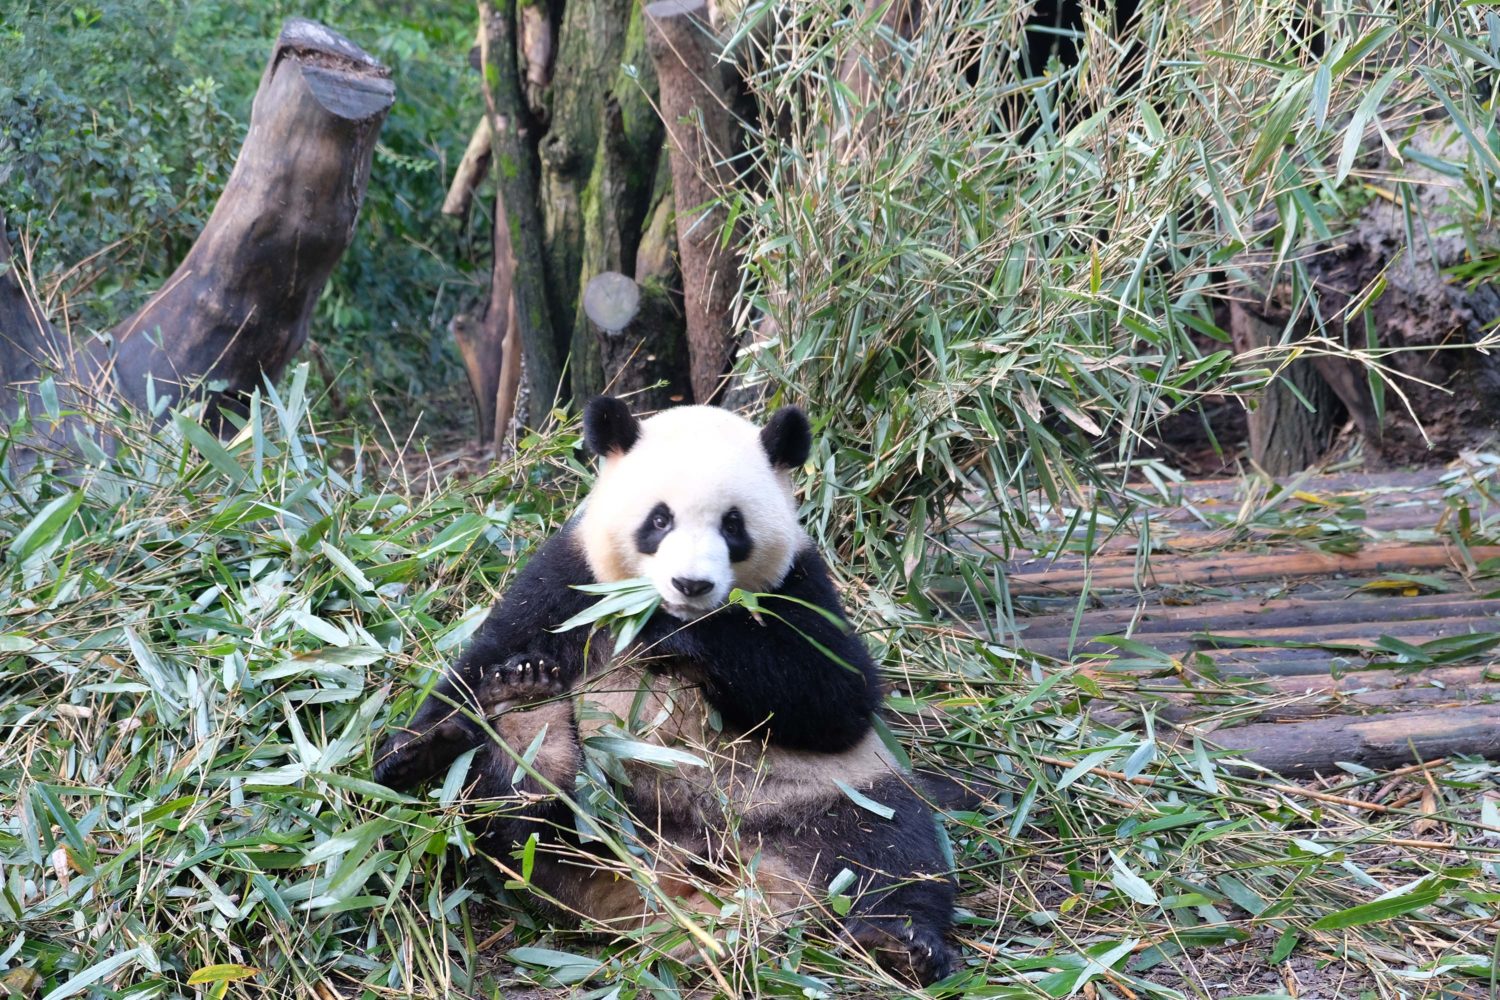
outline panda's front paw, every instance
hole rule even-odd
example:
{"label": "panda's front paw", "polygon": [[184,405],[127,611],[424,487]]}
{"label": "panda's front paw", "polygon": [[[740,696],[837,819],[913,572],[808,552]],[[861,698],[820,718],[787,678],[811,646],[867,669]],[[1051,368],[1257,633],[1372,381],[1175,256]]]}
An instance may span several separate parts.
{"label": "panda's front paw", "polygon": [[879,963],[895,976],[920,985],[928,985],[953,973],[959,965],[941,930],[899,918],[876,918],[854,917],[847,922],[846,931],[860,946],[868,950]]}
{"label": "panda's front paw", "polygon": [[545,657],[533,654],[524,653],[513,656],[502,664],[481,667],[476,694],[481,708],[488,717],[519,704],[548,700],[564,693],[565,686],[559,664]]}

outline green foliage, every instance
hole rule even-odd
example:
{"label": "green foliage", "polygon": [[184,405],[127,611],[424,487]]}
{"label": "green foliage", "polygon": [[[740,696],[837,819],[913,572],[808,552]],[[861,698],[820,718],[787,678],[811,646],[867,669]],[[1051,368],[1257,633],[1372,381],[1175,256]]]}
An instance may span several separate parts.
{"label": "green foliage", "polygon": [[32,277],[52,302],[55,316],[80,331],[106,330],[142,303],[180,261],[214,206],[248,124],[250,104],[283,17],[297,15],[317,18],[346,34],[392,69],[399,97],[383,129],[356,235],[319,305],[312,334],[320,376],[336,414],[374,424],[378,410],[392,426],[406,429],[422,414],[428,432],[466,424],[470,414],[462,371],[445,325],[470,287],[474,253],[488,256],[487,226],[479,226],[479,240],[439,213],[449,173],[482,106],[464,55],[473,37],[474,7],[461,0],[424,4],[404,12],[378,0],[259,1],[105,0],[90,4],[16,0],[0,11],[0,203],[11,231],[33,248]]}
{"label": "green foliage", "polygon": [[[1196,5],[1170,0],[1143,3],[1119,41],[1104,10],[1086,9],[1078,65],[1025,68],[1022,21],[1010,0],[924,2],[916,41],[896,37],[878,15],[851,20],[839,4],[751,5],[750,22],[781,19],[752,84],[764,117],[753,154],[768,183],[733,194],[732,214],[748,225],[745,294],[782,331],[743,366],[792,400],[810,400],[818,428],[812,510],[816,529],[857,562],[861,575],[877,576],[921,603],[927,576],[954,571],[942,533],[954,497],[964,493],[998,519],[1012,544],[1065,508],[1098,509],[1097,486],[1116,493],[1157,421],[1211,393],[1242,394],[1288,361],[1292,345],[1235,358],[1223,325],[1223,290],[1244,251],[1262,251],[1277,280],[1296,286],[1322,337],[1300,349],[1343,354],[1379,370],[1380,354],[1343,341],[1331,307],[1320,313],[1297,252],[1332,235],[1366,199],[1409,195],[1414,184],[1379,167],[1377,133],[1414,166],[1439,168],[1458,190],[1444,224],[1478,235],[1490,223],[1495,158],[1484,77],[1500,56],[1492,15],[1455,1],[1419,9],[1390,3],[1367,15],[1328,14],[1315,41],[1306,5],[1279,0]],[[985,601],[1004,597],[962,566]],[[746,46],[765,36],[745,25]]]}
{"label": "green foliage", "polygon": [[[902,988],[804,920],[778,931],[755,920],[752,896],[729,897],[716,917],[667,912],[651,927],[584,941],[544,928],[521,907],[533,847],[502,858],[504,882],[444,861],[477,857],[465,819],[502,805],[462,800],[467,754],[432,791],[403,797],[370,781],[370,751],[383,730],[410,712],[534,544],[574,510],[583,481],[574,426],[524,440],[519,458],[468,487],[423,493],[376,473],[390,459],[311,423],[306,365],[282,394],[268,390],[227,443],[180,414],[156,430],[114,418],[99,423],[116,452],[70,468],[17,465],[19,427],[0,439],[0,747],[0,960],[49,996],[189,996],[193,987],[243,984],[276,995],[312,995],[321,985],[382,995],[491,996],[527,975],[559,988],[629,996],[896,994]],[[1490,976],[1495,895],[1480,888],[1493,856],[1480,823],[1495,823],[1493,803],[1475,808],[1498,768],[1469,762],[1436,773],[1437,812],[1399,807],[1357,820],[1239,771],[1223,770],[1202,741],[1158,740],[1150,716],[1139,733],[1083,721],[1085,707],[1127,707],[1086,673],[1019,656],[970,632],[904,616],[878,591],[857,606],[884,667],[902,687],[881,730],[896,755],[990,777],[992,807],[948,817],[945,827],[964,888],[965,967],[935,995],[1066,996],[1093,982],[1154,1000],[1183,1000],[1161,977],[1200,947],[1235,945],[1260,962],[1246,927],[1268,927],[1280,955],[1334,948],[1394,983]],[[617,735],[591,741],[588,769],[568,793],[631,874],[632,819],[611,805],[605,775],[621,757],[694,768],[700,760]],[[1450,852],[1399,852],[1390,846],[1412,819],[1445,824],[1459,836]],[[690,940],[717,940],[723,955],[687,967],[661,954]],[[513,927],[505,956],[528,972],[498,968],[479,944]],[[1382,777],[1357,770],[1332,792],[1349,797]],[[834,911],[849,904],[838,879],[825,892]],[[742,606],[769,614],[772,601],[738,593]]]}
{"label": "green foliage", "polygon": [[[155,433],[123,425],[117,454],[66,477],[35,468],[0,499],[0,538],[10,539],[0,562],[0,804],[0,918],[5,962],[33,968],[57,995],[97,993],[101,983],[130,984],[138,995],[184,996],[184,984],[250,977],[274,990],[307,994],[336,969],[370,983],[432,996],[476,973],[466,905],[474,889],[456,891],[440,877],[447,846],[473,853],[454,790],[433,803],[398,795],[369,781],[369,742],[392,706],[392,676],[403,676],[393,710],[404,714],[487,612],[490,592],[575,498],[555,485],[539,490],[543,469],[571,468],[576,434],[533,439],[520,460],[465,490],[419,495],[373,475],[385,457],[311,433],[306,366],[300,367],[285,394],[255,399],[243,431],[224,444],[182,415]],[[71,940],[74,915],[89,913],[87,945]]]}

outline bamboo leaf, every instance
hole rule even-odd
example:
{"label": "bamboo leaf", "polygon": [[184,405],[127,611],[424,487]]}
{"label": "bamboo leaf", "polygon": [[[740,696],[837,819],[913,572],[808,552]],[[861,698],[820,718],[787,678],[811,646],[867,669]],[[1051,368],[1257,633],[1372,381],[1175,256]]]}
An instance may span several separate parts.
{"label": "bamboo leaf", "polygon": [[1392,919],[1431,906],[1453,884],[1451,879],[1430,875],[1387,893],[1370,902],[1346,908],[1326,915],[1311,925],[1314,930],[1339,930]]}

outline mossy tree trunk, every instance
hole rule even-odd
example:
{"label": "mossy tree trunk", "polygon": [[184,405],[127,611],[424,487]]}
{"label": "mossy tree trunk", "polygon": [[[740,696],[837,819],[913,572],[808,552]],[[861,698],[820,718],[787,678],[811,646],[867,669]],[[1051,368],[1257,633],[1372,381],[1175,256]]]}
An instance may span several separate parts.
{"label": "mossy tree trunk", "polygon": [[[509,332],[504,302],[496,302],[495,289],[505,286],[501,299],[528,288],[541,288],[544,308],[516,308],[527,375],[529,421],[542,421],[554,394],[580,400],[607,388],[599,341],[582,305],[582,291],[592,278],[604,272],[645,273],[681,301],[674,245],[662,239],[661,206],[671,204],[665,164],[665,129],[655,109],[656,81],[639,6],[630,0],[532,0],[513,10],[502,26],[521,25],[498,43],[491,20],[482,63],[491,69],[487,86],[498,143],[515,142],[490,160],[504,167],[495,177],[502,205],[494,219],[510,231],[493,242],[514,247],[509,261],[497,261],[487,306],[455,321],[480,419],[479,438],[502,440],[509,421],[502,391],[500,406],[491,404],[490,388],[501,382],[500,369],[513,364],[500,343]],[[459,165],[444,211],[466,213],[470,194],[489,166],[481,151],[472,150]],[[527,24],[550,24],[555,46],[536,45]],[[509,81],[519,80],[525,68],[526,93]],[[668,309],[659,314],[669,321],[679,312]],[[636,260],[644,242],[648,262]],[[501,5],[491,19],[508,17]],[[527,173],[536,180],[528,191]]]}
{"label": "mossy tree trunk", "polygon": [[597,346],[581,307],[581,290],[594,275],[607,270],[634,270],[633,257],[645,219],[657,160],[661,154],[663,128],[653,109],[655,78],[645,46],[639,6],[631,0],[572,0],[563,11],[556,66],[551,85],[551,121],[540,142],[546,266],[559,350],[570,353],[571,392],[580,399],[603,388],[603,378]]}

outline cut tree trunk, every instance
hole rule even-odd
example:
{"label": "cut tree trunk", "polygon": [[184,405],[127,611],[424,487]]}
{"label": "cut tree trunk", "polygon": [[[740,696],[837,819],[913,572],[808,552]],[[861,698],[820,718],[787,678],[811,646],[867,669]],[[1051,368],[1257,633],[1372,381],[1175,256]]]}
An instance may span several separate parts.
{"label": "cut tree trunk", "polygon": [[[140,310],[86,350],[58,357],[60,339],[27,301],[20,324],[11,318],[23,302],[11,275],[0,281],[0,317],[10,342],[0,370],[6,382],[25,381],[37,364],[52,369],[82,397],[111,396],[144,408],[151,382],[157,399],[207,398],[213,413],[238,407],[244,395],[279,375],[306,339],[312,311],[331,271],[350,242],[365,191],[378,132],[395,98],[388,70],[344,37],[315,22],[294,18],[284,22],[252,106],[250,128],[223,193],[197,241],[169,280]],[[0,407],[15,396],[14,386],[0,386]]]}
{"label": "cut tree trunk", "polygon": [[668,131],[672,181],[694,399],[703,404],[717,398],[735,354],[733,305],[739,279],[736,238],[724,239],[727,211],[717,198],[733,179],[733,160],[737,145],[737,128],[730,108],[731,94],[723,75],[730,66],[720,60],[721,46],[712,34],[705,0],[660,0],[645,7],[647,38],[659,85],[661,111]]}
{"label": "cut tree trunk", "polygon": [[198,381],[223,384],[208,393],[220,400],[237,397],[276,377],[305,341],[314,306],[333,268],[352,239],[379,130],[395,98],[388,70],[348,40],[311,20],[291,19],[284,24],[253,104],[249,132],[221,197],[197,241],[161,291],[114,331],[113,366],[115,389],[137,406],[145,405],[147,378],[155,381],[157,398],[168,392],[182,399]]}
{"label": "cut tree trunk", "polygon": [[683,403],[690,392],[688,365],[682,333],[682,320],[669,295],[658,283],[639,284],[619,272],[605,272],[589,281],[582,298],[584,311],[596,330],[603,362],[606,388],[614,395],[629,396],[633,411],[652,412]]}

